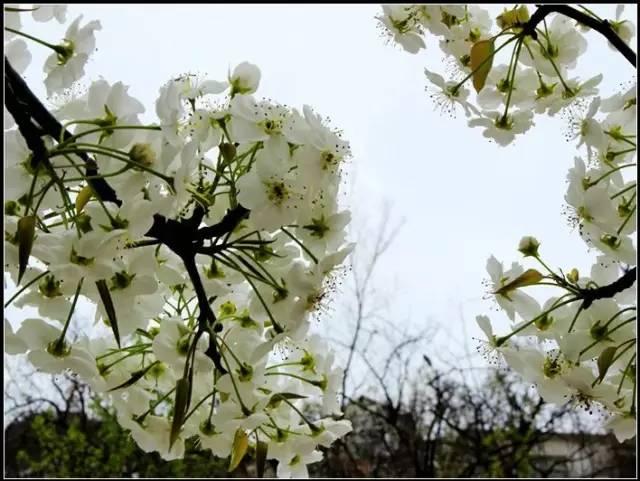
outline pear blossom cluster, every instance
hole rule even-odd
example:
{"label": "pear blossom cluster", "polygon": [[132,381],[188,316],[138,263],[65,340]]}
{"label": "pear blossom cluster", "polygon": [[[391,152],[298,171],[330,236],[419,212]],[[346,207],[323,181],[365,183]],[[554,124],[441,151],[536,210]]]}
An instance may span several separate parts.
{"label": "pear blossom cluster", "polygon": [[[636,263],[637,184],[636,173],[636,80],[609,97],[600,96],[598,88],[603,76],[581,79],[571,73],[587,50],[586,25],[557,12],[549,12],[541,22],[531,26],[532,13],[527,5],[506,8],[494,21],[486,10],[474,5],[384,5],[379,21],[385,35],[411,54],[426,48],[426,31],[438,38],[440,47],[450,61],[448,79],[425,69],[431,95],[438,109],[451,114],[460,106],[471,128],[481,128],[484,136],[504,147],[533,127],[535,115],[561,115],[567,122],[567,140],[575,143],[577,152],[568,171],[564,213],[569,224],[596,258],[589,272],[580,272],[571,266],[553,267],[559,260],[544,260],[542,242],[529,235],[523,237],[517,249],[530,265],[514,261],[508,269],[492,255],[487,262],[489,296],[512,322],[509,334],[495,334],[489,316],[481,315],[475,319],[487,338],[478,349],[493,361],[505,362],[535,386],[546,402],[563,404],[569,402],[606,417],[605,425],[622,441],[636,435],[636,338],[637,334]],[[608,19],[605,25],[627,45],[635,35],[635,24],[623,18],[624,6],[619,5],[614,19]],[[582,5],[577,12],[604,26],[604,20]],[[548,294],[544,300],[531,294],[531,289]],[[624,53],[610,43],[615,53]]]}
{"label": "pear blossom cluster", "polygon": [[[313,321],[321,318],[341,282],[343,262],[354,247],[345,237],[351,213],[341,206],[341,177],[351,155],[348,142],[309,106],[297,109],[255,96],[262,76],[257,66],[243,61],[222,81],[195,74],[178,75],[160,86],[155,108],[157,123],[141,122],[145,107],[123,83],[100,79],[78,88],[88,58],[94,53],[99,21],[73,20],[60,43],[50,43],[22,30],[21,16],[30,15],[37,21],[66,22],[66,6],[5,6],[5,50],[10,66],[19,76],[31,62],[30,47],[53,50],[44,66],[46,93],[57,96],[49,114],[60,126],[50,130],[5,102],[5,288],[9,281],[17,288],[5,304],[38,312],[15,328],[5,319],[5,353],[22,354],[42,373],[72,371],[115,405],[119,422],[145,451],[157,451],[166,460],[183,457],[186,439],[196,437],[201,447],[237,466],[248,453],[264,466],[265,458],[278,460],[278,477],[307,477],[307,465],[322,459],[321,447],[328,447],[352,428],[342,417],[337,396],[343,374],[326,342],[310,330]],[[92,316],[93,328],[71,337],[69,328],[82,316]],[[312,401],[321,405],[319,416],[306,414],[303,406]],[[39,107],[26,97],[19,99],[36,118]],[[19,79],[6,96],[22,95]],[[96,308],[87,314],[77,308],[88,303]]]}

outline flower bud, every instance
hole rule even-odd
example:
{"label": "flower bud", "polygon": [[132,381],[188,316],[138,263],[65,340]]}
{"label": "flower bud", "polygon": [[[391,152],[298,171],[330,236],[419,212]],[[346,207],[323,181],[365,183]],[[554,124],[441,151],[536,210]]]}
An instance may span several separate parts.
{"label": "flower bud", "polygon": [[129,152],[129,158],[134,162],[141,165],[148,167],[156,162],[156,155],[150,144],[144,143],[135,143]]}
{"label": "flower bud", "polygon": [[521,240],[519,244],[518,250],[526,257],[530,256],[537,257],[538,255],[538,248],[540,244],[537,239],[531,236],[524,236]]}
{"label": "flower bud", "polygon": [[526,5],[523,5],[515,9],[506,10],[500,15],[496,18],[498,26],[502,29],[515,27],[519,27],[528,21],[530,17],[528,9]]}
{"label": "flower bud", "polygon": [[255,65],[247,62],[244,62],[236,66],[232,75],[230,76],[229,81],[232,87],[231,92],[232,97],[236,94],[249,94],[254,93],[257,89],[260,81],[261,75],[259,68]]}
{"label": "flower bud", "polygon": [[578,282],[579,278],[579,271],[575,268],[574,268],[568,273],[567,278],[570,282],[575,284]]}
{"label": "flower bud", "polygon": [[11,200],[7,201],[6,201],[4,205],[4,209],[5,215],[10,216],[20,216],[20,208],[19,204],[15,201]]}
{"label": "flower bud", "polygon": [[231,163],[235,157],[237,151],[235,145],[228,143],[222,143],[219,147],[224,160],[227,164]]}

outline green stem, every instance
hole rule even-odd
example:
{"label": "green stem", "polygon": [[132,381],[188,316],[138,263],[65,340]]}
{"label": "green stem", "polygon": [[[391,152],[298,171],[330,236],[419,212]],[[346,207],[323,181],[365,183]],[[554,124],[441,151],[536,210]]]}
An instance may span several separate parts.
{"label": "green stem", "polygon": [[588,187],[591,187],[595,185],[610,175],[622,169],[629,167],[635,167],[637,163],[629,163],[631,164],[626,164],[622,165],[610,170],[604,174],[599,177],[595,180],[588,183]]}
{"label": "green stem", "polygon": [[242,272],[246,279],[249,283],[257,296],[263,307],[267,313],[276,333],[281,333],[285,331],[275,320],[271,312],[259,291],[250,279],[244,272]]}
{"label": "green stem", "polygon": [[98,361],[105,358],[122,352],[123,351],[139,350],[143,350],[148,347],[152,347],[152,343],[141,343],[143,344],[138,344],[118,349],[113,349],[112,351],[95,357],[96,361]]}
{"label": "green stem", "polygon": [[606,336],[596,340],[590,344],[579,353],[578,359],[596,345],[598,344],[611,334],[616,331],[620,328],[629,323],[635,321],[636,317],[632,317],[632,318],[625,320],[610,331],[606,332]]}
{"label": "green stem", "polygon": [[235,392],[243,414],[247,416],[251,415],[251,411],[247,408],[243,401],[241,397],[234,378],[232,371],[224,353],[218,345],[218,350],[226,367],[228,374],[229,375]]}
{"label": "green stem", "polygon": [[22,287],[3,305],[6,309],[11,303],[13,301],[23,292],[29,287],[43,277],[48,274],[49,274],[49,271],[45,271],[37,276]]}
{"label": "green stem", "polygon": [[454,91],[458,89],[468,80],[481,68],[488,62],[491,61],[496,54],[507,45],[518,38],[523,38],[519,35],[515,35],[512,37],[496,49],[494,50],[493,54],[488,56],[471,72],[461,81],[452,88]]}
{"label": "green stem", "polygon": [[42,45],[52,49],[58,53],[59,47],[57,46],[49,43],[25,33],[14,29],[9,27],[4,27],[4,29],[15,34],[19,35],[36,42]]}
{"label": "green stem", "polygon": [[634,205],[633,209],[628,213],[623,222],[617,230],[617,235],[620,235],[622,231],[627,224],[630,220],[633,215],[636,211],[638,205]]}
{"label": "green stem", "polygon": [[148,410],[134,418],[139,422],[143,421],[146,416],[154,411],[156,407],[160,404],[171,395],[175,391],[175,387],[174,387],[164,395],[149,408]]}
{"label": "green stem", "polygon": [[[553,59],[547,54],[543,56],[551,63],[551,64],[566,92],[573,95],[573,90],[567,85]],[[540,40],[536,38],[536,41],[539,45],[543,52],[547,52],[544,46],[540,41]]]}
{"label": "green stem", "polygon": [[79,281],[75,292],[74,297],[68,316],[66,320],[62,331],[56,343],[58,347],[62,348],[64,341],[65,337],[73,314],[75,310],[75,308],[82,286],[84,280],[83,276]]}
{"label": "green stem", "polygon": [[[503,120],[506,121],[512,95],[513,90],[514,88],[515,76],[517,69],[517,62],[519,57],[522,44],[525,41],[521,38],[517,43],[513,50],[507,74],[507,78],[509,82],[509,91],[507,97],[503,114]],[[509,75],[511,77],[509,80]]]}
{"label": "green stem", "polygon": [[631,185],[630,185],[623,189],[617,192],[617,193],[610,197],[610,199],[614,199],[632,189],[636,188],[637,183],[636,185],[635,183]]}
{"label": "green stem", "polygon": [[74,143],[76,139],[93,133],[102,132],[108,130],[128,129],[139,130],[151,130],[160,131],[161,127],[158,126],[128,125],[123,126],[115,125],[114,126],[104,127],[100,127],[95,129],[91,129],[80,133],[69,136],[65,141],[58,144],[58,147],[65,146],[70,143]]}
{"label": "green stem", "polygon": [[559,308],[563,306],[573,302],[580,298],[574,297],[573,298],[555,305],[540,314],[524,324],[505,336],[496,339],[496,343],[498,347],[500,346],[510,338],[519,332],[525,329],[529,326],[550,313]]}
{"label": "green stem", "polygon": [[318,260],[308,248],[299,240],[288,231],[286,230],[284,226],[280,229],[288,236],[297,244],[302,248],[304,252],[308,254],[315,264],[318,264]]}
{"label": "green stem", "polygon": [[622,374],[622,378],[619,384],[616,392],[618,393],[619,395],[621,390],[628,371],[630,368],[633,362],[636,358],[636,354],[635,352],[628,362]]}
{"label": "green stem", "polygon": [[289,400],[282,396],[278,397],[282,400],[292,408],[301,418],[310,428],[313,431],[311,432],[316,431],[319,429],[315,424],[308,420],[306,416]]}
{"label": "green stem", "polygon": [[318,381],[311,380],[295,374],[287,372],[265,372],[264,376],[273,376],[278,375],[291,377],[302,381],[313,385],[317,387],[317,383]]}

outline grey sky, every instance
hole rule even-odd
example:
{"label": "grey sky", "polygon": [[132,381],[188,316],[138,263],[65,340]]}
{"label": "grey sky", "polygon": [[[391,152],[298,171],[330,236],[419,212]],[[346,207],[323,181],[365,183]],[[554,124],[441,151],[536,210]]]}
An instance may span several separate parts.
{"label": "grey sky", "polygon": [[[461,303],[469,335],[482,336],[474,321],[475,314],[490,312],[491,303],[482,300],[486,258],[492,253],[507,265],[520,258],[516,249],[522,235],[535,235],[542,243],[541,252],[550,265],[587,271],[596,254],[589,254],[576,232],[571,232],[561,214],[567,169],[573,164],[575,144],[565,142],[562,133],[566,126],[561,120],[537,116],[537,126],[506,149],[488,142],[479,131],[468,128],[462,111],[455,120],[439,115],[425,92],[424,66],[444,74],[443,54],[431,36],[426,49],[414,56],[384,43],[376,26],[377,5],[136,5],[69,6],[69,21],[82,12],[85,20],[100,19],[103,29],[97,33],[97,50],[88,67],[85,82],[102,76],[110,82],[121,81],[131,86],[129,92],[145,104],[150,122],[155,119],[154,103],[159,87],[169,78],[185,72],[208,73],[212,79],[225,80],[228,69],[245,60],[257,64],[263,72],[259,95],[299,108],[306,103],[333,120],[333,125],[342,129],[353,150],[352,170],[356,177],[350,201],[361,217],[376,217],[375,208],[383,198],[392,201],[396,215],[406,219],[405,226],[380,267],[380,285],[395,277],[398,286],[391,310],[404,319],[408,314],[416,325],[424,325],[428,318],[442,327],[440,338],[445,343],[448,335],[462,336],[458,310]],[[585,79],[603,72],[602,95],[613,94],[617,85],[632,78],[636,72],[597,35],[589,33],[589,52],[583,57],[575,74]],[[31,43],[32,63],[26,78],[43,98],[41,67],[48,50]],[[24,30],[51,42],[61,39],[65,28],[53,22],[44,25],[25,20]],[[603,17],[614,18],[615,5],[592,6]],[[636,19],[636,8],[628,5],[625,18]]]}

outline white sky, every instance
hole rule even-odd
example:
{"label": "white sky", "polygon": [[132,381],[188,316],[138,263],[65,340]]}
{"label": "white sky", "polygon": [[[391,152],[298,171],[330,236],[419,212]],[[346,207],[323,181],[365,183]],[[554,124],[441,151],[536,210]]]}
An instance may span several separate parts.
{"label": "white sky", "polygon": [[[503,149],[482,137],[481,130],[468,128],[461,112],[456,120],[439,115],[425,92],[424,66],[444,74],[443,56],[434,37],[429,38],[427,49],[414,56],[384,43],[375,24],[380,5],[71,5],[68,20],[83,12],[85,21],[99,18],[104,28],[97,33],[97,50],[88,67],[86,81],[102,76],[110,82],[122,81],[131,86],[129,92],[147,106],[149,122],[155,120],[154,102],[160,86],[169,78],[187,72],[208,73],[212,79],[225,80],[228,69],[245,60],[259,65],[263,75],[258,94],[298,108],[307,103],[331,119],[351,143],[356,180],[351,196],[351,206],[358,206],[359,221],[376,218],[376,207],[384,198],[393,202],[395,215],[406,218],[405,226],[381,265],[378,280],[382,288],[394,279],[397,285],[390,311],[423,327],[428,322],[440,326],[440,343],[463,335],[459,312],[462,305],[467,335],[482,336],[474,321],[476,313],[489,313],[492,304],[482,300],[486,258],[492,253],[507,264],[521,258],[516,248],[522,235],[535,235],[542,243],[541,252],[550,265],[587,271],[596,254],[589,254],[576,232],[571,232],[561,214],[567,169],[572,165],[576,145],[566,143],[562,134],[566,126],[562,121],[536,116],[537,126],[513,145]],[[621,82],[631,79],[635,72],[620,55],[607,48],[604,40],[592,33],[587,35],[590,47],[575,72],[584,79],[604,72],[601,93],[609,96]],[[23,30],[56,44],[66,28],[53,22],[38,25],[26,18]],[[48,49],[32,44],[33,62],[26,75],[29,83],[43,97],[41,68]],[[597,13],[613,19],[615,5],[592,5]],[[626,18],[636,19],[636,7],[627,7]]]}

